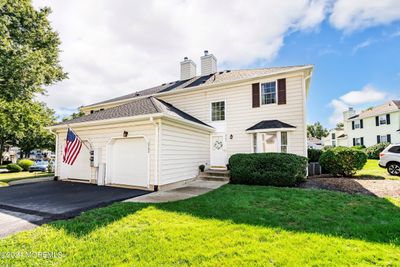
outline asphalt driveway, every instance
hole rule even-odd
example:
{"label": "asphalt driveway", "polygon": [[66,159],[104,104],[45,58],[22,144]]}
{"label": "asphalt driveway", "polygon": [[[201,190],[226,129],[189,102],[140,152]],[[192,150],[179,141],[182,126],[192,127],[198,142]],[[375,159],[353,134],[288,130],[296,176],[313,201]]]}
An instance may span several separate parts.
{"label": "asphalt driveway", "polygon": [[0,209],[42,216],[42,217],[52,219],[69,218],[77,215],[81,212],[90,209],[107,205],[116,201],[120,201],[149,193],[149,191],[102,186],[88,184],[56,181],[48,181],[35,183],[18,185],[8,187],[0,188]]}

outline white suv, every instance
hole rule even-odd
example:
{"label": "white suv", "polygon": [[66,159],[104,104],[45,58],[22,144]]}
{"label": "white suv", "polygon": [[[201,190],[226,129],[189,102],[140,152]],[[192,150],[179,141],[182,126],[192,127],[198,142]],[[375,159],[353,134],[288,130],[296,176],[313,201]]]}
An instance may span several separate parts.
{"label": "white suv", "polygon": [[388,173],[392,175],[400,175],[400,144],[393,144],[391,145],[390,145],[381,152],[379,156],[380,158],[379,162],[379,166],[383,168],[387,168]]}

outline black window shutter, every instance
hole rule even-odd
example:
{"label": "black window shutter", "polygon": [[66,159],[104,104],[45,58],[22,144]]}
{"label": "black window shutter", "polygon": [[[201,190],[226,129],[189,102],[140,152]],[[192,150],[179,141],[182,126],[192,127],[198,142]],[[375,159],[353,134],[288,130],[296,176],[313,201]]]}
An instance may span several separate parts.
{"label": "black window shutter", "polygon": [[278,105],[285,104],[286,104],[286,79],[284,78],[282,79],[278,79]]}
{"label": "black window shutter", "polygon": [[253,108],[260,107],[260,85],[259,83],[255,83],[253,84],[252,85],[252,106]]}
{"label": "black window shutter", "polygon": [[361,146],[364,146],[364,139],[365,138],[361,137]]}
{"label": "black window shutter", "polygon": [[390,114],[386,114],[386,123],[389,124],[390,124]]}
{"label": "black window shutter", "polygon": [[356,144],[356,140],[357,139],[353,138],[353,146],[357,145]]}
{"label": "black window shutter", "polygon": [[379,145],[380,141],[380,136],[378,134],[377,138],[377,142]]}
{"label": "black window shutter", "polygon": [[387,142],[391,143],[391,135],[389,134],[387,134]]}
{"label": "black window shutter", "polygon": [[363,119],[361,119],[360,122],[360,128],[363,128]]}
{"label": "black window shutter", "polygon": [[352,128],[354,131],[355,127],[355,121],[352,121]]}
{"label": "black window shutter", "polygon": [[379,118],[377,115],[375,118],[376,122],[376,126],[379,126]]}

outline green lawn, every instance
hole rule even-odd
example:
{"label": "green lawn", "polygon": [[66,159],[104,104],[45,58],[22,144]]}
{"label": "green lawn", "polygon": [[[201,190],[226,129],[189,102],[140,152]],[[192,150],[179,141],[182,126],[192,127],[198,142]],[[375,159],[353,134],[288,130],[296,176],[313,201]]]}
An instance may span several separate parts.
{"label": "green lawn", "polygon": [[[297,189],[235,185],[226,185],[219,189],[199,197],[177,202],[156,204],[134,203],[118,203],[108,207],[87,212],[72,220],[56,222],[0,240],[0,252],[22,253],[20,257],[10,259],[0,258],[0,265],[27,265],[47,266],[51,265],[72,266],[110,266],[114,265],[133,266],[247,266],[286,265],[293,266],[306,265],[321,266],[400,265],[400,205],[398,201],[373,197],[318,190]],[[28,257],[36,252],[48,252],[59,253],[56,258]]]}
{"label": "green lawn", "polygon": [[7,183],[11,181],[19,180],[24,179],[36,178],[43,177],[53,176],[54,174],[55,173],[39,172],[31,172],[33,173],[27,172],[17,172],[13,173],[0,173],[0,182]]}
{"label": "green lawn", "polygon": [[363,178],[372,179],[370,178],[377,179],[378,179],[400,180],[400,176],[393,176],[389,174],[385,168],[381,168],[378,164],[378,160],[369,159],[363,169],[357,172],[356,177]]}

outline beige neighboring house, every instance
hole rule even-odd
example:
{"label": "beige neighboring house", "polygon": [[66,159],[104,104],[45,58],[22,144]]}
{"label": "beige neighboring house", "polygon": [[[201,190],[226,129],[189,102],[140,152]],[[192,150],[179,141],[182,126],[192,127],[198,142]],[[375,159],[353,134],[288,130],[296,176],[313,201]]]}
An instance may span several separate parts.
{"label": "beige neighboring house", "polygon": [[344,128],[340,128],[336,127],[338,128],[331,129],[326,137],[322,139],[324,146],[333,146],[331,147],[340,146],[347,146],[347,140],[348,138]]}
{"label": "beige neighboring house", "polygon": [[[225,169],[230,156],[237,153],[272,152],[287,152],[307,156],[306,125],[306,102],[313,66],[309,65],[237,70],[217,70],[217,59],[206,51],[201,58],[201,74],[197,77],[196,64],[186,57],[180,64],[180,79],[150,88],[83,107],[84,116],[49,127],[56,136],[56,174],[60,179],[85,181],[102,185],[139,187],[150,190],[194,178],[198,175],[198,166],[203,164],[212,169]],[[84,146],[73,167],[62,162],[62,155],[68,126],[72,128],[88,147]]]}
{"label": "beige neighboring house", "polygon": [[348,136],[347,141],[347,146],[359,145],[363,145],[367,147],[383,142],[396,143],[400,143],[400,100],[392,100],[381,105],[370,108],[357,113],[351,107],[349,110],[344,112],[344,118],[345,132]]}

